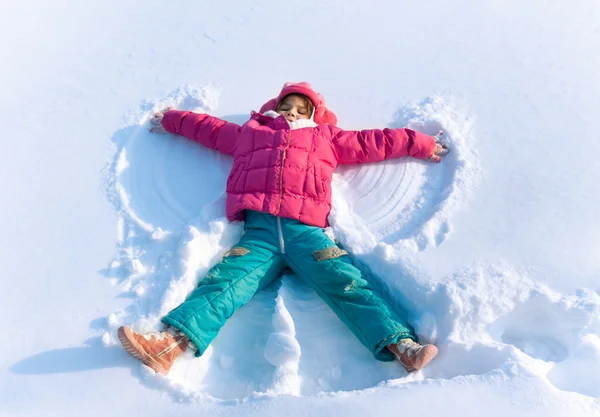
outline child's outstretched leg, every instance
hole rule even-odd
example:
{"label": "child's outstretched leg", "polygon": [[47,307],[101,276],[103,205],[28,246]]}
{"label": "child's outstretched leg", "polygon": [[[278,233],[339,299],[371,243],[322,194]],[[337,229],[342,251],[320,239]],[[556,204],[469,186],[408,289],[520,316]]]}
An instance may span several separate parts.
{"label": "child's outstretched leg", "polygon": [[211,269],[185,301],[161,320],[182,334],[174,336],[164,332],[163,339],[155,338],[146,338],[125,327],[119,328],[119,339],[127,351],[157,372],[167,373],[175,359],[182,353],[189,341],[197,348],[196,356],[201,356],[227,320],[240,307],[249,301],[256,292],[278,277],[285,265],[277,246],[273,242],[277,240],[263,228],[249,228],[246,223],[247,231],[238,244],[229,251],[218,264]]}
{"label": "child's outstretched leg", "polygon": [[434,345],[422,346],[418,344],[416,336],[408,323],[396,314],[373,288],[364,275],[352,262],[349,256],[329,239],[321,228],[308,226],[292,221],[287,221],[283,229],[286,247],[286,253],[290,267],[299,275],[308,282],[359,339],[380,361],[391,361],[396,359],[410,372],[425,367],[438,352]]}

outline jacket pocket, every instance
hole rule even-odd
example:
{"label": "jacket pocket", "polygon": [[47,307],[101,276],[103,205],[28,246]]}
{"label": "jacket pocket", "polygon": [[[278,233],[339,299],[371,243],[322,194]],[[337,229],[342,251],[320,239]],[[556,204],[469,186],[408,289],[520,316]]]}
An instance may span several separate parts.
{"label": "jacket pocket", "polygon": [[318,175],[315,176],[315,180],[317,189],[318,196],[324,199],[327,198],[327,188],[324,181],[323,176],[322,168],[319,164],[318,167]]}
{"label": "jacket pocket", "polygon": [[240,163],[234,164],[234,165],[227,181],[227,190],[235,192],[237,188],[236,185],[239,180],[240,174],[243,170],[243,165],[240,161]]}
{"label": "jacket pocket", "polygon": [[309,161],[307,164],[304,174],[303,182],[303,186],[302,190],[305,197],[316,198],[319,194],[318,187],[317,189],[316,169],[315,165]]}

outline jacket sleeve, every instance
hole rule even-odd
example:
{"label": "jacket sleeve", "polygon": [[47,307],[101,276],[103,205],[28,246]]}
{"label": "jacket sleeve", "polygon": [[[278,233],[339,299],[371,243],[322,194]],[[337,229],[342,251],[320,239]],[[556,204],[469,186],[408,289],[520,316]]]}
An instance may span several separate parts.
{"label": "jacket sleeve", "polygon": [[206,147],[217,150],[225,154],[233,155],[236,141],[241,129],[239,125],[232,123],[204,114],[200,114],[188,111],[170,110],[165,113],[162,120],[162,125],[166,131],[183,136],[199,143]]}
{"label": "jacket sleeve", "polygon": [[332,142],[339,164],[353,164],[377,162],[404,156],[412,156],[416,158],[423,159],[430,157],[435,146],[435,141],[433,137],[407,128],[391,129],[387,128],[382,130],[377,129],[357,131],[346,131],[330,125],[332,136]]}

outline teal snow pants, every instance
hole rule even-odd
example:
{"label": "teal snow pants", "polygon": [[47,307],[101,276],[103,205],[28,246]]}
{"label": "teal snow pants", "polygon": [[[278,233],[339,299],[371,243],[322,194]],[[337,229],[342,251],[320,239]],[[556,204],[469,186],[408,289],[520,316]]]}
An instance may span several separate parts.
{"label": "teal snow pants", "polygon": [[328,237],[322,228],[306,225],[296,220],[282,218],[254,211],[247,211],[245,221],[245,233],[237,244],[211,269],[185,301],[163,318],[163,322],[176,328],[188,336],[198,349],[196,355],[201,356],[227,320],[240,307],[249,301],[255,293],[277,278],[285,267],[289,267],[311,287],[334,311],[353,333],[379,360],[390,361],[395,359],[385,346],[405,338],[415,339],[414,333],[407,323],[396,315],[366,279],[364,274],[353,264],[349,256]]}

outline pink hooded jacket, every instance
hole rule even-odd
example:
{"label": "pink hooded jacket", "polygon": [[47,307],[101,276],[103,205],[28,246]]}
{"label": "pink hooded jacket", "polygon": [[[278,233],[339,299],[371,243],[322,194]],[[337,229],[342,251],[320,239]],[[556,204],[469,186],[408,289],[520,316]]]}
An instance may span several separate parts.
{"label": "pink hooded jacket", "polygon": [[292,130],[283,115],[273,118],[252,111],[250,120],[241,126],[204,114],[174,110],[166,112],[162,120],[163,127],[169,132],[182,135],[205,146],[233,156],[233,166],[227,181],[226,213],[229,220],[243,220],[243,210],[253,210],[298,220],[306,224],[321,227],[329,225],[327,218],[331,208],[331,186],[332,174],[338,164],[371,163],[404,156],[411,156],[424,159],[430,157],[436,144],[433,137],[406,128],[396,129],[345,131],[335,126],[337,120],[334,114],[326,108],[322,96],[314,91],[308,83],[286,83],[278,97],[269,101],[261,108],[261,112],[274,109],[279,101],[290,93],[300,93],[309,97],[315,106],[313,119],[319,126]]}

